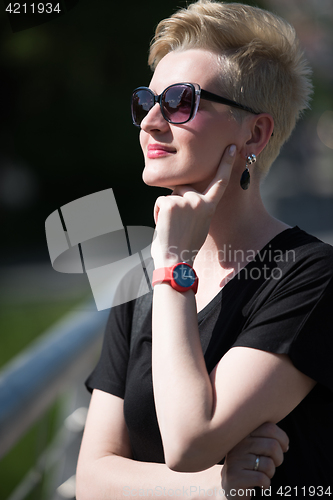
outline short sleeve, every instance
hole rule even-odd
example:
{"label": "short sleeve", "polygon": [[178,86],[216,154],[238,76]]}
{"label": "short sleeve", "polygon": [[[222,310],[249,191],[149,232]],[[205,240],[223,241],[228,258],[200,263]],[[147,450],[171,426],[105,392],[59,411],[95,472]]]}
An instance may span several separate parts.
{"label": "short sleeve", "polygon": [[111,309],[107,324],[100,358],[97,365],[84,384],[91,393],[93,389],[98,389],[109,393],[124,399],[128,363],[130,348],[130,336],[133,311],[135,301],[131,301],[124,304],[116,306]]}
{"label": "short sleeve", "polygon": [[318,255],[303,256],[290,268],[285,272],[271,295],[257,310],[252,306],[252,311],[247,322],[234,343],[232,347],[241,346],[259,349],[279,354],[288,354],[296,368],[333,391],[333,372],[332,368],[333,346],[333,248],[326,244]]}

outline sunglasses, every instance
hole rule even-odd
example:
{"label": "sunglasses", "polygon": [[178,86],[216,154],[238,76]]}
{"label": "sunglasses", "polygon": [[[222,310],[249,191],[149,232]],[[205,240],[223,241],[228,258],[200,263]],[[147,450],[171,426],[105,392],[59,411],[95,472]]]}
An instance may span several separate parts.
{"label": "sunglasses", "polygon": [[133,124],[140,127],[143,120],[156,103],[159,103],[163,118],[168,122],[172,124],[183,124],[188,122],[194,118],[198,110],[200,99],[204,99],[210,101],[224,104],[230,106],[255,114],[259,114],[249,107],[243,105],[236,102],[209,92],[200,88],[199,84],[185,83],[178,83],[168,86],[160,95],[156,95],[152,90],[147,87],[139,87],[133,91],[131,102],[131,108]]}

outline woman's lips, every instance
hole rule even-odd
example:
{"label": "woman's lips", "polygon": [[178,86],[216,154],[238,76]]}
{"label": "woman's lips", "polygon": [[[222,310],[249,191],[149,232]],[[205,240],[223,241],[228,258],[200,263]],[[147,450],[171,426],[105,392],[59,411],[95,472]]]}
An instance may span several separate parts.
{"label": "woman's lips", "polygon": [[170,147],[158,144],[151,144],[149,145],[148,146],[147,157],[151,159],[164,157],[165,156],[171,155],[176,153],[175,149]]}

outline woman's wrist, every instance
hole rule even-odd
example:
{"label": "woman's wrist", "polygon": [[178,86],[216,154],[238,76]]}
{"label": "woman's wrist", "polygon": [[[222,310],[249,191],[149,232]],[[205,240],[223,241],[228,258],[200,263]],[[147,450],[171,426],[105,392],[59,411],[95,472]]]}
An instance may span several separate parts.
{"label": "woman's wrist", "polygon": [[188,255],[184,255],[184,252],[177,253],[171,252],[163,255],[155,256],[153,256],[154,265],[156,270],[157,269],[163,267],[170,267],[174,265],[182,262],[186,263],[191,266],[193,266],[193,260],[189,259]]}
{"label": "woman's wrist", "polygon": [[166,267],[170,267],[178,263],[182,262],[180,258],[176,257],[177,258],[164,256],[165,257],[158,257],[153,259],[154,261],[154,268],[157,269]]}
{"label": "woman's wrist", "polygon": [[181,262],[185,262],[193,267],[193,262],[196,255],[197,255],[198,251],[192,251],[181,248],[175,245],[169,246],[168,248],[160,247],[154,247],[155,243],[153,241],[152,252],[152,256],[155,265],[155,269],[162,267],[169,267],[176,264]]}

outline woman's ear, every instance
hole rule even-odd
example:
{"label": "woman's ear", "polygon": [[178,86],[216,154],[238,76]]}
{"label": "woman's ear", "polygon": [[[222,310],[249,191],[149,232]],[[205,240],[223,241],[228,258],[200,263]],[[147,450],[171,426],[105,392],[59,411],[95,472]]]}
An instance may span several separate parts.
{"label": "woman's ear", "polygon": [[246,146],[251,149],[251,153],[252,153],[258,156],[265,147],[270,139],[273,133],[274,125],[274,121],[271,115],[267,113],[262,113],[258,115],[254,115],[250,123],[249,124],[251,128],[251,135],[250,139],[246,142]]}

